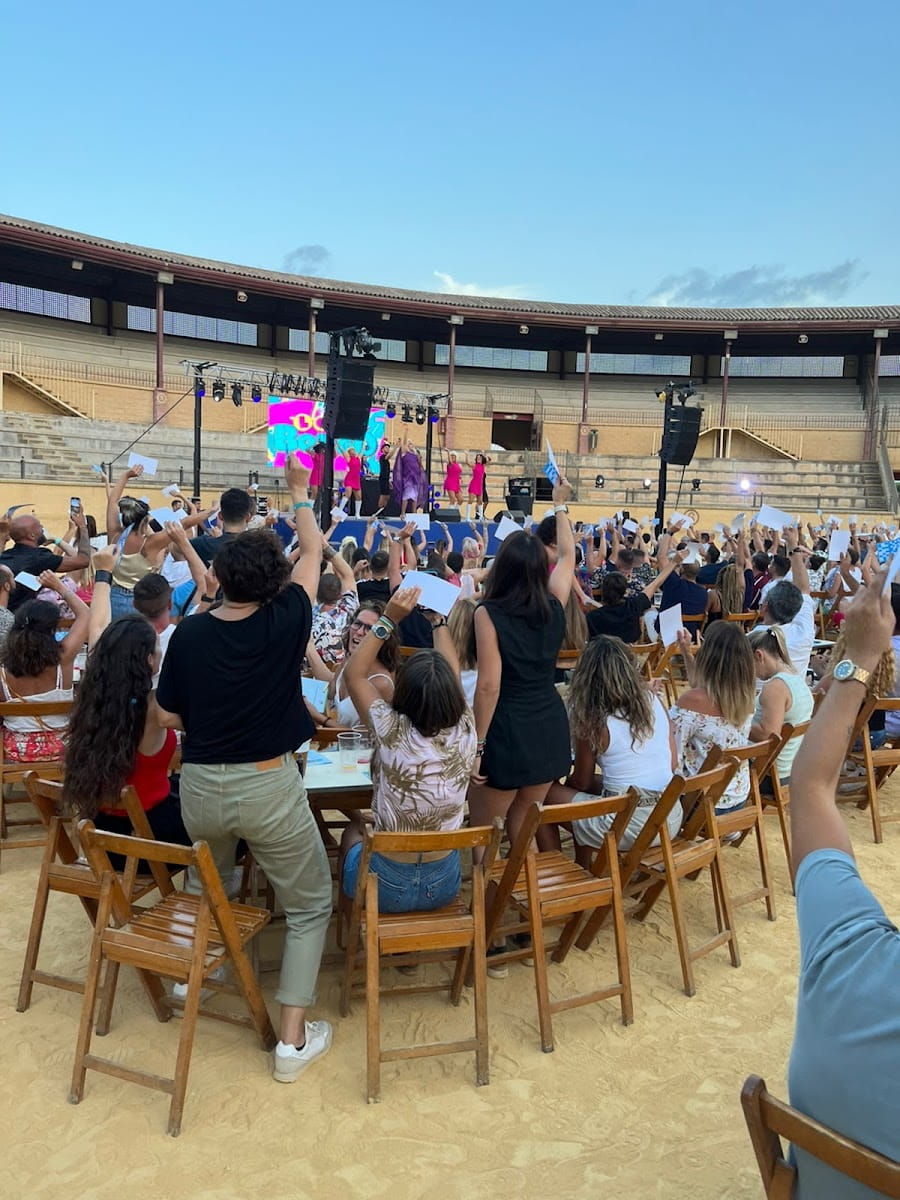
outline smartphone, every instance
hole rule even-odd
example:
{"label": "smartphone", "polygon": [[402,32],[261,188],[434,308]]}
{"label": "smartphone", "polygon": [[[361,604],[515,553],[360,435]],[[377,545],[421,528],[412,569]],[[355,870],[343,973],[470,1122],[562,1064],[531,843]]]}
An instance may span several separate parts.
{"label": "smartphone", "polygon": [[268,497],[257,497],[257,515],[262,516],[268,516]]}
{"label": "smartphone", "polygon": [[81,511],[81,501],[79,497],[70,497],[70,513],[73,515],[80,515]]}

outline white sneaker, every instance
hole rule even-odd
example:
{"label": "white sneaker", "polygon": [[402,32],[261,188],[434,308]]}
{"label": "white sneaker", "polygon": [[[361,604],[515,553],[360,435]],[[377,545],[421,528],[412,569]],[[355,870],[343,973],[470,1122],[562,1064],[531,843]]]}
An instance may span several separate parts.
{"label": "white sneaker", "polygon": [[292,1083],[313,1061],[327,1052],[332,1042],[332,1025],[326,1021],[306,1021],[305,1026],[306,1041],[303,1048],[299,1050],[294,1046],[279,1041],[275,1049],[273,1077],[277,1082]]}
{"label": "white sneaker", "polygon": [[[172,992],[173,998],[183,1000],[187,999],[188,989],[188,983],[176,982],[173,986]],[[226,978],[226,968],[224,965],[215,969],[208,977],[208,978],[218,982],[225,982]],[[216,994],[215,989],[205,988],[201,988],[201,1002]]]}

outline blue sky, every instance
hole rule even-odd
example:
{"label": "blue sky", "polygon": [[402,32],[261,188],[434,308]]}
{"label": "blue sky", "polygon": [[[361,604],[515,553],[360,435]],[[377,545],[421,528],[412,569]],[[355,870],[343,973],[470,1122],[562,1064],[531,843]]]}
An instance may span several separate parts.
{"label": "blue sky", "polygon": [[894,226],[900,180],[895,131],[900,103],[894,77],[900,17],[897,1],[701,0],[544,4],[457,0],[452,3],[316,4],[181,4],[73,6],[12,5],[4,18],[4,44],[23,48],[5,60],[0,211],[134,243],[274,269],[427,290],[468,291],[576,302],[703,304],[897,303],[900,253]]}

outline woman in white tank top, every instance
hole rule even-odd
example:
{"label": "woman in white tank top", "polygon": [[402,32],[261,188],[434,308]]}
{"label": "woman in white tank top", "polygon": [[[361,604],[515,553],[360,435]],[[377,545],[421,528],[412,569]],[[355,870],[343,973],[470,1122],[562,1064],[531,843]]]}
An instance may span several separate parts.
{"label": "woman in white tank top", "polygon": [[[333,677],[329,686],[325,727],[351,727],[359,722],[359,717],[352,700],[348,695],[341,668]],[[377,664],[385,669],[370,674],[368,678],[381,698],[390,703],[393,697],[395,676],[399,660],[399,640],[395,631],[379,647]],[[362,604],[348,622],[342,637],[346,661],[356,650],[383,613],[384,607],[380,602],[373,601]]]}
{"label": "woman in white tank top", "polygon": [[[765,682],[758,696],[750,734],[751,741],[757,742],[769,738],[773,733],[780,735],[783,724],[794,725],[808,721],[813,714],[814,702],[811,690],[792,665],[782,629],[776,625],[752,631],[748,636],[753,653],[757,678]],[[796,736],[785,747],[776,759],[776,769],[780,781],[787,780],[802,739]],[[764,781],[763,791],[772,791],[768,775]]]}
{"label": "woman in white tank top", "polygon": [[[603,795],[616,796],[635,786],[640,795],[639,804],[623,834],[620,849],[630,848],[675,772],[676,754],[670,720],[665,708],[640,675],[635,657],[619,638],[602,635],[589,641],[574,671],[568,695],[570,725],[574,747],[574,764],[568,785],[554,784],[547,798],[547,804],[566,803]],[[588,867],[595,847],[600,847],[615,818],[611,816],[572,822],[577,861]],[[669,834],[676,836],[684,815],[679,804],[666,820]]]}

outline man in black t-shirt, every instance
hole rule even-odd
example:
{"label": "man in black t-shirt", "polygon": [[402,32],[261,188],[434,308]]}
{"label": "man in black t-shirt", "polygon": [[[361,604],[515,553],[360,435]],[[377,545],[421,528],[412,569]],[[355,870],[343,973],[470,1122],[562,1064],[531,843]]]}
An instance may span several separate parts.
{"label": "man in black t-shirt", "polygon": [[378,550],[372,556],[370,562],[372,578],[368,580],[360,580],[357,584],[357,592],[360,603],[364,601],[380,601],[386,605],[393,591],[388,577],[389,557],[386,551]]}
{"label": "man in black t-shirt", "polygon": [[641,616],[650,609],[653,595],[683,560],[686,552],[681,552],[666,564],[654,580],[636,595],[627,595],[628,580],[620,572],[609,572],[602,577],[601,607],[590,612],[587,617],[588,632],[591,638],[604,634],[618,637],[627,644],[635,643],[641,639]]}
{"label": "man in black t-shirt", "polygon": [[200,535],[192,540],[191,544],[207,567],[224,545],[246,531],[254,510],[254,502],[249,493],[239,488],[229,488],[220,496],[219,517],[224,531],[218,536],[209,533]]}
{"label": "man in black t-shirt", "polygon": [[[90,559],[90,549],[86,528],[79,530],[78,553],[72,556],[55,553],[39,544],[44,535],[41,523],[34,515],[23,515],[13,519],[9,528],[9,533],[14,545],[0,554],[0,563],[10,569],[14,577],[23,571],[36,577],[46,570],[62,573],[82,569],[88,566]],[[17,584],[12,591],[8,607],[13,612],[26,602],[35,598],[36,592]]]}
{"label": "man in black t-shirt", "polygon": [[282,1006],[280,1040],[275,1050],[274,1079],[292,1083],[307,1065],[330,1048],[332,1033],[327,1021],[306,1021],[306,1008],[314,1002],[317,976],[331,914],[331,877],[327,858],[293,754],[314,732],[300,690],[300,669],[312,628],[311,600],[318,582],[322,548],[308,492],[309,471],[290,454],[285,476],[294,502],[300,555],[292,571],[277,537],[265,529],[231,538],[216,554],[215,568],[224,598],[220,607],[184,619],[172,634],[156,694],[163,724],[185,730],[182,752],[181,805],[183,821],[192,838],[207,840],[220,874],[230,875],[238,839],[244,838],[271,884],[286,916],[287,932],[277,997]]}

